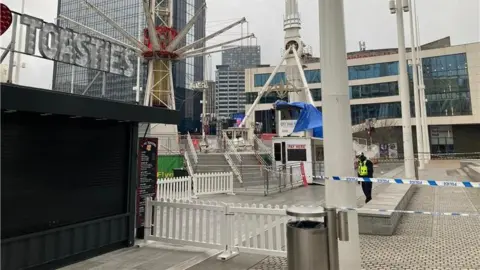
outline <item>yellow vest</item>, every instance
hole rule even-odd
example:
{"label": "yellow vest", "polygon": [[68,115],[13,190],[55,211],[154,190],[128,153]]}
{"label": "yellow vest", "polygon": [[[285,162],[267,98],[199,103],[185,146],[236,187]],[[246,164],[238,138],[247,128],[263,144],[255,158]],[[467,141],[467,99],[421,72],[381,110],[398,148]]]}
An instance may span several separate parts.
{"label": "yellow vest", "polygon": [[366,160],[364,161],[359,161],[358,164],[358,175],[364,177],[364,176],[368,176],[368,169],[366,165]]}

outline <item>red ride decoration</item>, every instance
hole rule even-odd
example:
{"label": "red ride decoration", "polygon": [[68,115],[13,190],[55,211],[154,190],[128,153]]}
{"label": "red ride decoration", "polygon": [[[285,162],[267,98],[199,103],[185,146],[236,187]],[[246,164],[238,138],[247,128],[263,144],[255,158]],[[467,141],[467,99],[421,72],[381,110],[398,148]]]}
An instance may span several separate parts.
{"label": "red ride decoration", "polygon": [[161,50],[154,53],[152,49],[152,45],[150,41],[149,33],[148,29],[144,29],[144,44],[151,50],[149,51],[144,53],[145,58],[146,57],[150,57],[154,55],[165,57],[176,57],[176,55],[166,50],[167,47],[173,40],[177,35],[178,34],[176,30],[172,28],[164,26],[157,26],[156,29],[157,36],[159,40]]}
{"label": "red ride decoration", "polygon": [[12,16],[13,16],[11,11],[7,6],[2,3],[0,3],[0,36],[8,30],[12,23]]}

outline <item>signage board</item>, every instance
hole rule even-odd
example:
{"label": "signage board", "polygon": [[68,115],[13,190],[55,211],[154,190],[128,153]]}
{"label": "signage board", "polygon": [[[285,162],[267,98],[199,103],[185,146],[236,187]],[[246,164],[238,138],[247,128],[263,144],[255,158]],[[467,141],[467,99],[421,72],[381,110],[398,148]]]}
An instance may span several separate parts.
{"label": "signage board", "polygon": [[301,132],[293,133],[293,131],[296,125],[297,121],[298,120],[281,120],[280,119],[279,124],[278,136],[281,137],[292,135],[293,136],[302,136],[303,133]]}
{"label": "signage board", "polygon": [[157,175],[158,163],[157,165],[158,145],[158,138],[141,138],[139,141],[138,164],[137,198],[136,211],[136,218],[137,238],[143,238],[144,231],[143,230],[145,218],[145,204],[146,198],[150,198],[155,199],[156,195]]}
{"label": "signage board", "polygon": [[287,147],[287,149],[306,149],[306,145],[304,144],[288,144]]}
{"label": "signage board", "polygon": [[137,57],[136,53],[133,49],[82,33],[77,33],[70,29],[60,27],[55,24],[45,22],[41,19],[24,14],[16,16],[20,16],[20,27],[25,27],[25,45],[23,53],[30,55],[38,56],[37,51],[42,58],[82,67],[125,76],[132,77],[135,72],[134,63]]}

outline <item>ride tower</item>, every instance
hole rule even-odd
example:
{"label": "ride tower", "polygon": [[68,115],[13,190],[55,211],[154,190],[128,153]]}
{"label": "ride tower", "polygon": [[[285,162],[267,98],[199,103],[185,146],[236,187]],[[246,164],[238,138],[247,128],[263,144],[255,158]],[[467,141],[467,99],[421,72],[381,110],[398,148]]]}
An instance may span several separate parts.
{"label": "ride tower", "polygon": [[[173,64],[177,61],[192,57],[204,56],[236,47],[219,48],[249,38],[255,38],[254,33],[216,44],[206,46],[207,42],[235,27],[241,25],[243,30],[243,24],[247,22],[244,17],[202,38],[189,42],[185,38],[207,7],[205,2],[194,14],[183,29],[174,29],[173,24],[173,2],[178,0],[139,0],[139,14],[144,14],[146,25],[146,29],[139,29],[140,35],[136,37],[124,29],[97,6],[88,1],[84,0],[84,5],[91,9],[122,35],[128,42],[128,47],[134,49],[137,53],[139,66],[146,63],[148,67],[147,83],[144,93],[143,105],[150,106],[164,107],[172,110],[176,110],[173,74]],[[150,133],[152,137],[165,135],[178,136],[176,125],[154,124],[150,127]],[[125,43],[93,29],[60,14],[59,18],[102,37],[113,43],[124,44]],[[137,103],[140,99],[138,98],[141,87],[137,87]]]}
{"label": "ride tower", "polygon": [[[253,140],[253,125],[255,121],[252,115],[261,98],[266,94],[270,92],[277,92],[278,96],[284,96],[288,95],[289,102],[302,102],[314,106],[314,102],[304,72],[304,67],[303,60],[306,56],[306,46],[303,42],[300,34],[301,28],[301,20],[298,5],[298,0],[285,0],[285,14],[283,23],[284,29],[284,40],[283,55],[280,61],[268,78],[265,84],[259,92],[257,97],[254,102],[248,109],[239,127],[244,127],[252,129],[249,133],[249,138],[243,138],[246,140]],[[295,133],[293,131],[296,125],[300,110],[293,106],[286,106],[276,107],[274,104],[276,123],[276,136],[272,138],[272,152],[273,162],[276,167],[285,168],[290,165],[302,163],[306,178],[307,183],[313,183],[314,171],[320,170],[319,166],[323,163],[323,140],[318,138],[313,138],[311,131],[307,131]],[[271,86],[271,83],[276,74],[281,71],[285,72],[285,77],[279,85]]]}

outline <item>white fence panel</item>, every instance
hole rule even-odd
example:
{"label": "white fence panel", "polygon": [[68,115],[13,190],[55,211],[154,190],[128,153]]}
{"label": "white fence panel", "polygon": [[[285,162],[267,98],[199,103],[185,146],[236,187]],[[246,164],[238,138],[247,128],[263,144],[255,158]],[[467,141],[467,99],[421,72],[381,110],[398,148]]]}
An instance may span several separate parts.
{"label": "white fence panel", "polygon": [[[287,253],[286,248],[286,226],[289,221],[298,219],[287,216],[286,212],[287,206],[283,206],[236,204],[225,204],[216,202],[163,200],[153,202],[148,199],[145,224],[151,224],[151,228],[145,228],[146,240],[152,240],[176,244],[187,245],[226,250],[219,257],[228,259],[241,252],[285,257]],[[312,220],[323,221],[323,218],[317,218]],[[152,217],[152,211],[154,211],[153,220],[149,221]],[[303,217],[298,220],[305,220]]]}
{"label": "white fence panel", "polygon": [[228,212],[232,213],[233,225],[232,231],[234,235],[233,246],[241,252],[277,256],[286,256],[286,225],[289,219],[286,213],[286,206],[281,207],[279,206],[272,207],[271,205],[264,206],[260,204],[258,207],[254,204],[250,206],[247,204],[245,205],[239,205],[229,206]]}
{"label": "white fence panel", "polygon": [[194,184],[194,191],[195,195],[220,194],[233,194],[233,173],[229,172],[230,173],[213,173],[195,174],[193,178]]}
{"label": "white fence panel", "polygon": [[[225,227],[221,225],[225,224],[225,205],[214,202],[204,202],[200,201],[196,202],[169,201],[162,200],[160,201],[148,202],[147,207],[149,211],[145,214],[154,213],[150,232],[146,228],[146,240],[152,240],[175,244],[196,246],[200,247],[218,249],[225,249],[225,236],[226,238]],[[148,204],[150,204],[151,208],[148,208]]]}
{"label": "white fence panel", "polygon": [[189,200],[193,199],[192,198],[192,182],[191,177],[182,177],[178,178],[174,178],[158,179],[157,186],[157,196],[158,200],[163,199]]}

